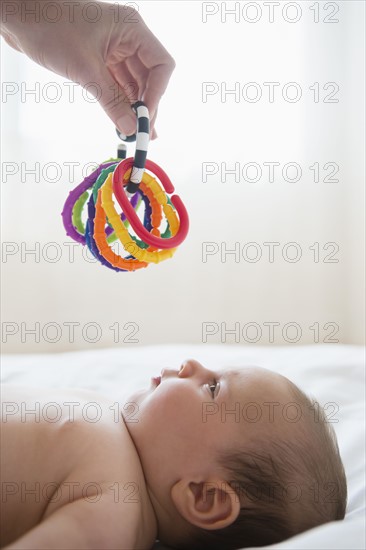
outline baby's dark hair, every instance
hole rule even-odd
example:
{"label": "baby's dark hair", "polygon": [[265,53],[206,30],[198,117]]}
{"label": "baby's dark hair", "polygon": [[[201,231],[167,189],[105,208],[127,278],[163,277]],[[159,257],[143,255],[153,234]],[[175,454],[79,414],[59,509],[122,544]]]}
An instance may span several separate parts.
{"label": "baby's dark hair", "polygon": [[347,500],[347,488],[345,472],[340,456],[335,433],[323,410],[313,397],[309,397],[294,384],[288,380],[290,389],[297,411],[301,411],[300,421],[292,423],[286,437],[280,436],[274,432],[273,439],[258,439],[252,447],[242,450],[227,451],[219,457],[219,463],[227,474],[227,481],[240,499],[240,512],[236,520],[226,528],[215,530],[205,530],[192,526],[189,538],[183,546],[192,550],[224,550],[270,545],[284,540],[311,528],[331,521],[344,519]]}

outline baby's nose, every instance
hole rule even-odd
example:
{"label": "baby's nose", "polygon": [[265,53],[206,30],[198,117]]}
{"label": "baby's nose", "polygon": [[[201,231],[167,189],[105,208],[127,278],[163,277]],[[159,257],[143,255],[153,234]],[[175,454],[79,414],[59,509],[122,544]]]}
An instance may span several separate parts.
{"label": "baby's nose", "polygon": [[203,365],[194,359],[187,359],[182,362],[182,363],[181,367],[179,371],[179,376],[186,377],[190,376],[199,375],[205,373],[207,370]]}
{"label": "baby's nose", "polygon": [[205,369],[202,364],[198,361],[192,358],[188,358],[182,362],[180,370],[181,370],[186,366],[190,367],[192,370],[196,370]]}

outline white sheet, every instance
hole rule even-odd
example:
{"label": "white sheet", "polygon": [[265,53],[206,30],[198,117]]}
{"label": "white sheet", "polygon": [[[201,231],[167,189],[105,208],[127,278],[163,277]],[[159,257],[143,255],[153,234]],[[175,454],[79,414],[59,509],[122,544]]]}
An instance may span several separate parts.
{"label": "white sheet", "polygon": [[330,402],[338,403],[339,409],[334,417],[340,421],[334,425],[347,476],[349,497],[345,521],[325,524],[282,543],[267,547],[275,549],[305,550],[309,549],[362,550],[366,549],[365,530],[365,424],[364,390],[365,386],[364,349],[359,346],[347,346],[335,344],[291,347],[254,347],[201,345],[195,346],[180,345],[119,348],[50,355],[9,355],[2,358],[2,381],[14,384],[25,384],[54,387],[61,386],[76,386],[97,390],[120,399],[127,397],[138,388],[148,387],[150,376],[159,374],[162,367],[178,368],[182,359],[192,356],[211,367],[242,366],[248,364],[254,364],[275,370],[287,376],[308,393],[316,397],[321,405]]}

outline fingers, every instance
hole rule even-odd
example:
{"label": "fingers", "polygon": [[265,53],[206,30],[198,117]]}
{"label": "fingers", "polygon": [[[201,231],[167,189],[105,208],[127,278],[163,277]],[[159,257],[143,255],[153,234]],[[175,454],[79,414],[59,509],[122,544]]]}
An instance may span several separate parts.
{"label": "fingers", "polygon": [[[102,62],[99,67],[99,73],[97,81],[100,83],[100,95],[99,102],[106,113],[120,132],[126,135],[130,135],[136,132],[137,125],[136,116],[131,108],[131,104],[135,101],[133,93],[130,100],[126,93],[126,88],[122,88],[112,75],[106,65],[105,66]],[[127,93],[129,96],[128,87],[127,89]]]}
{"label": "fingers", "polygon": [[171,76],[175,67],[175,61],[149,29],[145,27],[144,37],[138,49],[138,56],[141,62],[148,70],[144,93],[144,101],[147,105],[152,119],[154,118],[159,102],[167,87]]}
{"label": "fingers", "polygon": [[171,75],[171,68],[163,65],[154,68],[150,71],[146,85],[144,97],[144,101],[148,106],[150,110],[152,118],[154,117],[158,107],[161,98],[167,87],[169,79]]}
{"label": "fingers", "polygon": [[[134,55],[121,62],[109,66],[109,70],[114,78],[128,95],[131,104],[138,100],[142,100],[146,103],[144,95],[147,80],[148,70],[141,62],[136,55]],[[153,131],[157,113],[157,109],[152,117],[149,108],[150,120],[150,139],[156,139],[157,135],[156,131]]]}
{"label": "fingers", "polygon": [[[155,127],[155,122],[157,117],[158,111],[159,110],[156,110],[154,116],[151,118],[150,116],[150,132],[151,138],[152,140],[157,138],[157,133]],[[145,98],[144,101],[146,104]]]}
{"label": "fingers", "polygon": [[126,61],[122,61],[113,65],[108,65],[109,70],[113,77],[120,86],[124,89],[125,93],[129,99],[131,104],[133,103],[142,97],[144,86],[145,88],[144,79],[146,82],[146,74],[143,81],[142,74],[139,75],[137,71],[130,68],[130,63],[129,59],[124,60]]}
{"label": "fingers", "polygon": [[132,104],[139,99],[145,102],[149,110],[150,116],[150,139],[158,137],[154,127],[160,100],[168,85],[172,73],[175,67],[175,63],[173,59],[148,28],[144,26],[142,35],[136,46],[135,54],[129,56],[119,62],[117,57],[113,65],[107,66],[101,59],[97,69],[99,78],[95,80],[101,84],[101,95],[99,102],[107,114],[122,134],[130,135],[136,132],[136,117],[131,108]]}
{"label": "fingers", "polygon": [[[135,133],[137,129],[137,118],[130,106],[136,101],[135,94],[131,94],[131,98],[126,95],[126,86],[122,86],[118,83],[105,65],[101,65],[99,75],[94,81],[100,83],[100,93],[99,102],[106,113],[120,132],[126,135],[131,135]],[[150,139],[156,139],[157,134],[154,128],[154,124],[157,112],[156,111],[155,117],[150,123]]]}

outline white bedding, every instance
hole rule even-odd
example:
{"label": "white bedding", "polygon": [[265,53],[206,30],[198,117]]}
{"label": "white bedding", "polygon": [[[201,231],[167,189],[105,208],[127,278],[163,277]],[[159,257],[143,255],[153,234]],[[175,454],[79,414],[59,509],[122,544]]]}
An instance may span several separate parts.
{"label": "white bedding", "polygon": [[321,405],[331,402],[336,403],[339,408],[333,418],[340,421],[334,425],[348,480],[348,502],[346,518],[342,521],[325,524],[270,548],[298,550],[317,549],[362,550],[366,548],[365,531],[365,414],[364,406],[365,384],[364,349],[359,346],[349,346],[334,344],[290,347],[254,347],[201,345],[197,346],[180,345],[118,348],[70,353],[42,355],[9,355],[2,358],[1,378],[3,382],[55,387],[60,386],[77,386],[96,390],[120,398],[128,397],[135,389],[149,386],[151,375],[158,375],[163,367],[178,368],[181,360],[192,356],[211,367],[242,366],[249,363],[273,369],[287,376],[308,393],[316,397]]}

